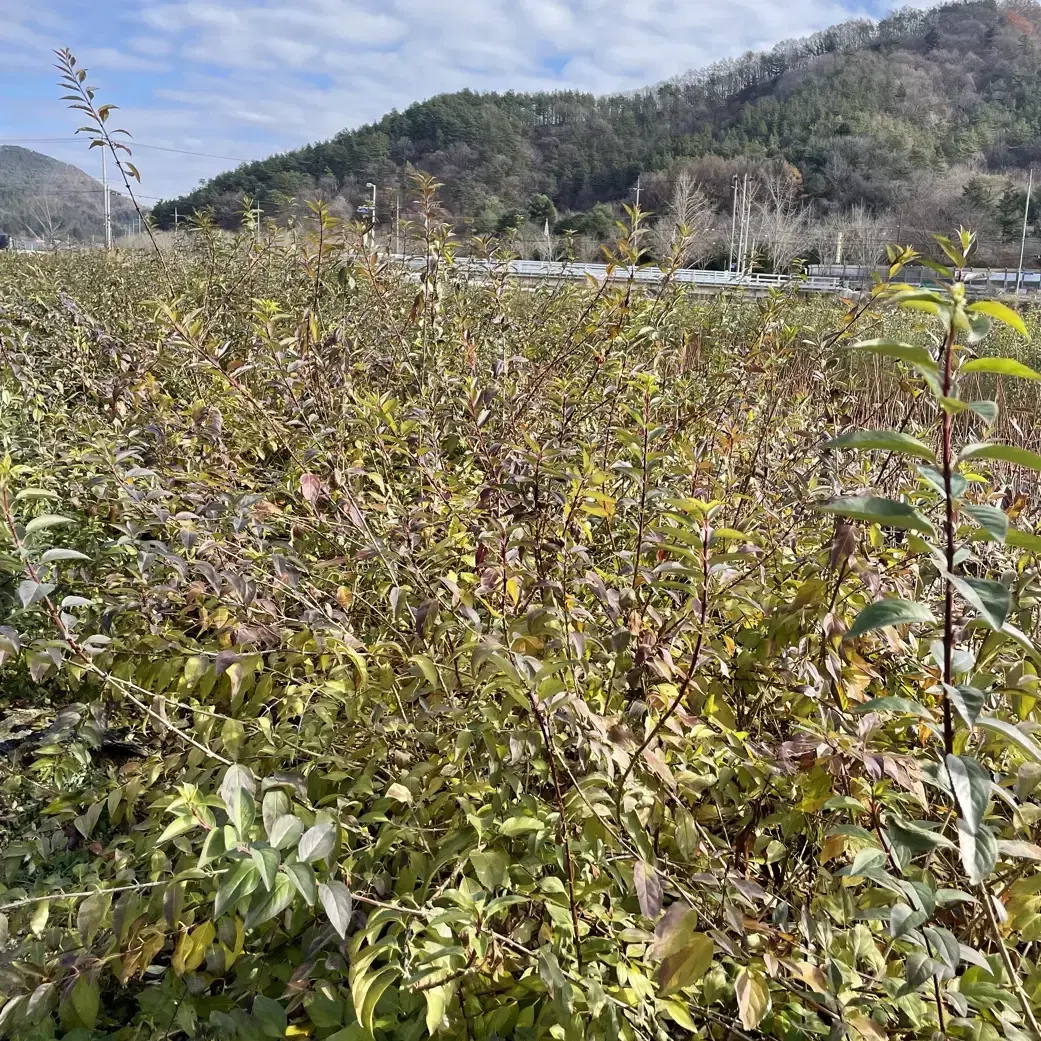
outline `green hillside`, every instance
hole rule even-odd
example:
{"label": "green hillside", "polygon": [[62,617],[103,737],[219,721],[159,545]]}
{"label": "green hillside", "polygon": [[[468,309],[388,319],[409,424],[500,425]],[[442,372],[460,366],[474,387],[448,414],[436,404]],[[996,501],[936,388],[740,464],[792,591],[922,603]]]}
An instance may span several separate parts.
{"label": "green hillside", "polygon": [[630,95],[459,93],[439,96],[327,141],[239,167],[154,210],[161,227],[170,224],[175,206],[183,213],[209,207],[225,225],[238,220],[243,196],[255,197],[268,215],[278,215],[292,200],[321,196],[344,203],[344,213],[365,200],[367,180],[390,190],[401,186],[410,165],[429,172],[445,183],[444,202],[455,219],[472,219],[480,232],[503,227],[545,194],[558,214],[576,214],[569,227],[597,232],[596,204],[626,200],[640,174],[649,190],[644,205],[660,207],[680,166],[690,166],[718,209],[727,208],[732,174],[782,159],[799,170],[802,196],[821,214],[843,211],[859,203],[905,227],[944,226],[965,216],[996,236],[1022,205],[1022,191],[1004,181],[1041,155],[1041,8],[1033,1],[952,3],[926,12],[904,9],[880,22],[847,22],[803,40],[782,43],[769,52],[744,56]]}

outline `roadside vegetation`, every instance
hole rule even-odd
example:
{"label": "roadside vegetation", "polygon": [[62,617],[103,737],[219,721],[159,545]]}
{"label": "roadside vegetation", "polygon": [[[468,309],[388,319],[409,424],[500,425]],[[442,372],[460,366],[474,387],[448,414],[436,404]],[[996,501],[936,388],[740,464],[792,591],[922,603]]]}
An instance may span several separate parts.
{"label": "roadside vegetation", "polygon": [[[427,181],[418,188],[429,264],[406,279],[319,208],[295,245],[244,230],[232,240],[202,222],[179,250],[0,258],[1,748],[0,1031],[15,1039],[316,1038],[736,1038],[1035,1037],[1040,993],[1037,697],[1036,376],[1026,338],[1036,319],[963,298],[955,276],[971,237],[942,242],[953,257],[936,290],[901,288],[895,253],[891,281],[854,300],[698,300],[666,285],[648,295],[623,284],[522,289],[502,275],[474,283],[454,269],[452,242]],[[622,265],[638,250],[639,221],[614,246]]]}

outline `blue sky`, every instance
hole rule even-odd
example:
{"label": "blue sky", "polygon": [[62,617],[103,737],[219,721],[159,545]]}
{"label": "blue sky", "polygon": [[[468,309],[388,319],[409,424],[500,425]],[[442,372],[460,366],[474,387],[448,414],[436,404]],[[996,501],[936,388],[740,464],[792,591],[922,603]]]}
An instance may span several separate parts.
{"label": "blue sky", "polygon": [[0,0],[0,143],[23,144],[96,172],[98,154],[69,139],[79,122],[58,100],[51,49],[68,45],[87,68],[102,100],[119,104],[115,125],[127,127],[141,143],[135,154],[148,198],[171,197],[243,159],[259,158],[377,119],[387,111],[443,91],[574,88],[598,92],[632,89],[726,57],[820,29],[849,17],[884,14],[889,5],[874,0],[93,0]]}

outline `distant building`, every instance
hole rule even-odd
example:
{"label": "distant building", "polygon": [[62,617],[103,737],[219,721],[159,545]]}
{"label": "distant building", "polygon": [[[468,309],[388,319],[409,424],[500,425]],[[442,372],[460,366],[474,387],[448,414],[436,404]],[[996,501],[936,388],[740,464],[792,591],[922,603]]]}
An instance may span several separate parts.
{"label": "distant building", "polygon": [[10,248],[11,243],[8,235],[4,233],[0,233],[0,250],[6,250]]}

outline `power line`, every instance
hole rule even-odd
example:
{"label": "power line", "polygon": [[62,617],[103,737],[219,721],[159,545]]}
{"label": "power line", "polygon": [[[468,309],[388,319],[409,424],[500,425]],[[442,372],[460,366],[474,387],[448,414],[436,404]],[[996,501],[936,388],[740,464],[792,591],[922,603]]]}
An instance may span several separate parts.
{"label": "power line", "polygon": [[[137,147],[179,154],[218,159],[240,163],[254,161],[238,157],[233,157],[151,144],[132,139],[133,147]],[[83,138],[73,137],[31,138],[0,137],[0,144],[55,143],[82,142]]]}
{"label": "power line", "polygon": [[[6,192],[23,191],[32,192],[33,197],[63,197],[69,195],[93,194],[101,196],[104,192],[104,188],[86,189],[35,190],[34,181],[19,185],[0,181],[0,196]],[[114,197],[130,204],[130,197],[110,187],[110,194]],[[145,199],[155,201],[161,201],[159,197],[142,194],[135,191],[134,196],[139,199]]]}

